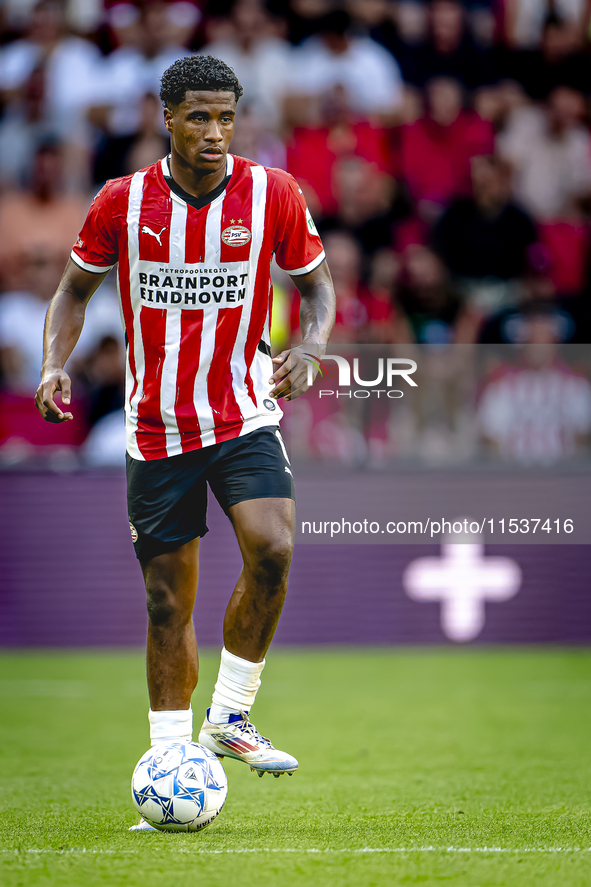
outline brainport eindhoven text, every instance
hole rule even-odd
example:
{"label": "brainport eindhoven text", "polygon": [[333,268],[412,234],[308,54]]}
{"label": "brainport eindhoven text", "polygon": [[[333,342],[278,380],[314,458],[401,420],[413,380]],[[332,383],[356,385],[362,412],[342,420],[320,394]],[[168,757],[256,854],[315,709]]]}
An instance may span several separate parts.
{"label": "brainport eindhoven text", "polygon": [[[417,364],[414,360],[402,358],[378,358],[374,379],[362,379],[360,375],[359,358],[354,358],[352,362],[352,370],[353,382],[361,388],[352,387],[351,376],[351,362],[345,357],[338,355],[325,355],[322,359],[323,363],[331,359],[337,364],[338,372],[338,387],[333,389],[323,388],[318,389],[318,398],[328,397],[365,399],[384,396],[391,399],[398,399],[404,396],[403,390],[393,388],[394,381],[404,382],[411,387],[417,387],[417,383],[410,377],[417,369]],[[314,373],[313,366],[309,363],[308,370],[308,380],[311,385]],[[323,385],[329,380],[323,379]]]}
{"label": "brainport eindhoven text", "polygon": [[161,305],[181,305],[191,307],[198,307],[210,304],[236,304],[245,301],[247,273],[226,274],[226,269],[214,269],[209,275],[201,270],[192,276],[182,269],[170,269],[171,273],[158,274],[139,272],[140,298],[146,302]]}

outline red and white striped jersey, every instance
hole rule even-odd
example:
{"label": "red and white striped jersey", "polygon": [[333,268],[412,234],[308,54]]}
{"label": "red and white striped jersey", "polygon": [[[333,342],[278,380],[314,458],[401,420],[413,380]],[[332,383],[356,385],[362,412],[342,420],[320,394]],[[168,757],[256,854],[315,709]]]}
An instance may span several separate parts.
{"label": "red and white striped jersey", "polygon": [[293,276],[309,273],[323,261],[325,253],[296,180],[280,169],[268,169],[243,158],[227,155],[227,173],[231,176],[223,192],[199,210],[172,191],[165,178],[170,176],[167,158],[130,176],[109,181],[94,200],[70,258],[83,269],[99,274],[118,264],[118,281],[127,343],[126,420],[128,453],[137,460],[154,460],[218,443],[279,422],[282,413],[277,402],[269,398],[272,371],[269,331],[272,290],[269,267],[274,253],[280,267]]}

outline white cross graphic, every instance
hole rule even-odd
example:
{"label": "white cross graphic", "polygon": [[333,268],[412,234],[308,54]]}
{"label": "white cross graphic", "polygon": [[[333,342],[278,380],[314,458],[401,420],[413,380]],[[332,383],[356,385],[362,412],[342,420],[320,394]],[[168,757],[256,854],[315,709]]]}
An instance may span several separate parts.
{"label": "white cross graphic", "polygon": [[410,563],[403,574],[403,585],[408,596],[417,601],[441,601],[441,625],[445,636],[457,642],[465,642],[477,637],[482,630],[485,620],[485,601],[503,602],[516,595],[521,585],[521,569],[512,559],[498,556],[484,557],[484,544],[470,543],[466,544],[441,544],[441,557],[425,557],[417,559]]}

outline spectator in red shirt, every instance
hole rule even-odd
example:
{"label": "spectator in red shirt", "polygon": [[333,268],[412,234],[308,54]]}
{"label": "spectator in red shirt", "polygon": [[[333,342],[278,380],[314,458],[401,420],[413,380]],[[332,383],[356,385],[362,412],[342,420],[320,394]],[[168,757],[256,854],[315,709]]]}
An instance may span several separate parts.
{"label": "spectator in red shirt", "polygon": [[450,78],[434,78],[427,86],[428,112],[413,124],[403,126],[402,134],[402,170],[409,189],[418,206],[419,214],[425,218],[436,218],[454,196],[470,193],[470,159],[475,156],[493,152],[493,131],[490,123],[481,119],[477,114],[463,109],[463,95],[460,83]]}
{"label": "spectator in red shirt", "polygon": [[394,302],[394,293],[400,270],[400,261],[398,256],[392,249],[382,249],[377,251],[372,259],[369,278],[366,286],[362,288],[361,298],[367,313],[367,326],[363,333],[363,342],[384,344],[396,342],[396,310]]}
{"label": "spectator in red shirt", "polygon": [[307,199],[313,214],[326,217],[336,215],[338,208],[338,196],[335,191],[333,169],[338,160],[354,157],[364,160],[383,173],[392,173],[392,166],[387,131],[383,127],[355,117],[346,107],[346,99],[343,90],[337,90],[325,98],[322,125],[305,125],[295,127],[287,146],[287,168],[305,190]]}
{"label": "spectator in red shirt", "polygon": [[583,289],[585,281],[585,270],[591,242],[591,233],[588,219],[581,214],[573,213],[572,217],[557,221],[540,224],[540,243],[547,249],[548,274],[559,295],[579,295]]}

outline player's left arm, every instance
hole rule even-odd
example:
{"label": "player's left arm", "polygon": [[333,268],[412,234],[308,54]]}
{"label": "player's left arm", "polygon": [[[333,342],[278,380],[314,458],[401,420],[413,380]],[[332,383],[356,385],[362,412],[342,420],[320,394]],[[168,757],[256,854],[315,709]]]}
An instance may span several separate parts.
{"label": "player's left arm", "polygon": [[[301,295],[300,322],[302,337],[302,344],[282,352],[273,359],[273,363],[277,368],[269,383],[275,385],[269,396],[277,399],[283,398],[288,401],[300,396],[308,389],[308,368],[312,365],[306,360],[305,355],[323,356],[335,322],[336,306],[336,299],[332,280],[326,259],[319,266],[309,273],[292,277]],[[314,369],[314,377],[318,370]]]}

